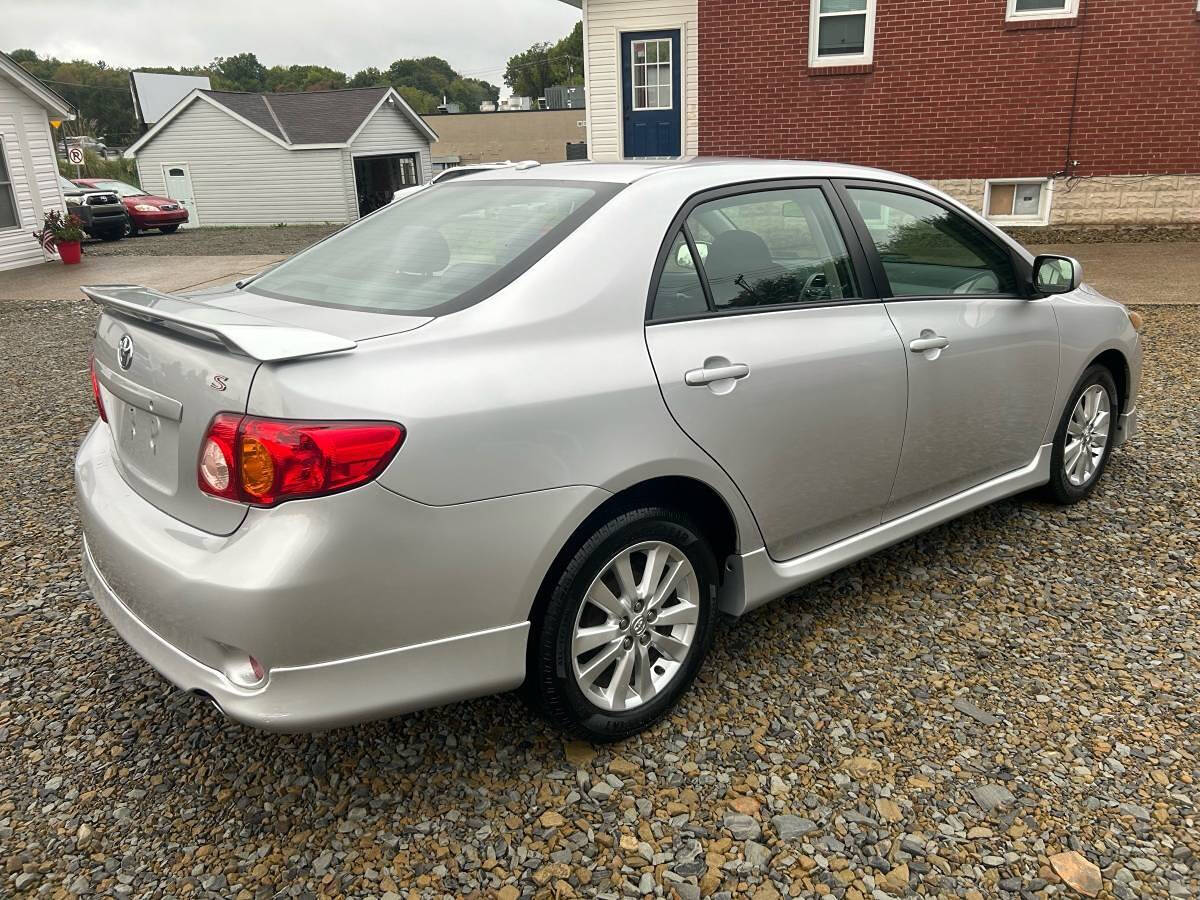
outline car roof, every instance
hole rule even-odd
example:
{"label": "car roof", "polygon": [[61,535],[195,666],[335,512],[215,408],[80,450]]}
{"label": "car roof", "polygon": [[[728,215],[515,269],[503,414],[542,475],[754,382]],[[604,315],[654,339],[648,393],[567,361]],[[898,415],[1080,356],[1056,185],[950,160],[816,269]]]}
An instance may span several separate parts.
{"label": "car roof", "polygon": [[684,175],[692,182],[699,173],[707,176],[712,185],[779,178],[858,178],[929,187],[916,179],[888,170],[830,162],[730,157],[691,157],[673,160],[643,160],[610,162],[576,161],[532,165],[527,163],[474,174],[471,181],[523,179],[602,182],[630,184],[652,177],[656,180]]}

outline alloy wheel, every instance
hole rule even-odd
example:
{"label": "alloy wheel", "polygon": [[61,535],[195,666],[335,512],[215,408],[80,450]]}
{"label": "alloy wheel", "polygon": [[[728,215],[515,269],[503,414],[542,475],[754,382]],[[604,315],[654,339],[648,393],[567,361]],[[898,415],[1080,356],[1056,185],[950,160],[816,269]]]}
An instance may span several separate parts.
{"label": "alloy wheel", "polygon": [[1108,393],[1102,384],[1092,384],[1080,396],[1067,425],[1063,457],[1064,472],[1070,484],[1076,487],[1084,486],[1095,476],[1107,448],[1111,423],[1111,407]]}
{"label": "alloy wheel", "polygon": [[663,541],[646,541],[624,549],[603,567],[591,584],[576,615],[570,650],[574,675],[579,688],[591,704],[609,711],[627,711],[646,705],[667,688],[680,671],[695,638],[700,614],[699,581],[688,557],[676,547]]}

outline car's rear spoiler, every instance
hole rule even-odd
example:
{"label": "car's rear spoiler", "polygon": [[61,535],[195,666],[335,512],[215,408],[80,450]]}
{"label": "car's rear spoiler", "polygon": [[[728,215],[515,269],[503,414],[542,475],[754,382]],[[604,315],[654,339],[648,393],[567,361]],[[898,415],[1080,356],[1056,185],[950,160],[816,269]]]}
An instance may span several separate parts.
{"label": "car's rear spoiler", "polygon": [[355,341],[318,331],[290,326],[259,317],[156,291],[138,285],[93,285],[80,287],[83,293],[109,311],[224,345],[230,351],[264,362],[287,360],[350,350],[357,346]]}

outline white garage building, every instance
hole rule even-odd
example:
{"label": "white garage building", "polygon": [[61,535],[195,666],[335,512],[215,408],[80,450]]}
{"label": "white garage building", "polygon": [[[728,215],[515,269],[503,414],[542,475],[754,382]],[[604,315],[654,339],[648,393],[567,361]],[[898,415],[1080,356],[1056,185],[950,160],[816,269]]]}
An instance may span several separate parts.
{"label": "white garage building", "polygon": [[135,159],[142,189],[179,200],[189,211],[191,226],[338,223],[352,221],[388,202],[398,188],[423,183],[431,177],[431,145],[438,137],[393,88],[377,88],[275,94],[193,90],[125,152]]}
{"label": "white garage building", "polygon": [[5,54],[0,53],[0,270],[41,263],[44,259],[42,249],[31,234],[41,229],[45,211],[64,209],[64,200],[59,186],[50,119],[72,119],[73,115],[70,105],[62,98],[48,89]]}

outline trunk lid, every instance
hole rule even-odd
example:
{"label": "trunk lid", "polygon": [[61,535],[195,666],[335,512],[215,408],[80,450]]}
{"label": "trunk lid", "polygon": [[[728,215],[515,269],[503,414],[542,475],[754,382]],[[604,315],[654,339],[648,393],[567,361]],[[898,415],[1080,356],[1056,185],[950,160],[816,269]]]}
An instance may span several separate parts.
{"label": "trunk lid", "polygon": [[349,317],[334,329],[316,330],[312,324],[333,319],[332,310],[323,310],[324,319],[295,304],[251,298],[255,314],[237,309],[240,292],[227,291],[207,296],[177,296],[129,285],[84,286],[83,292],[103,307],[94,347],[94,365],[108,419],[118,469],[133,490],[165,513],[212,534],[230,534],[244,519],[247,506],[210,496],[198,488],[197,467],[203,441],[212,418],[219,412],[245,413],[255,374],[260,365],[351,350],[357,345],[348,333],[371,336],[419,327],[428,319],[388,316],[386,324]]}

